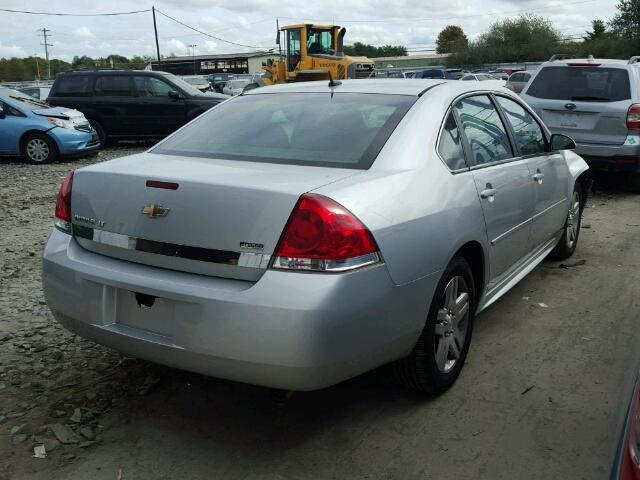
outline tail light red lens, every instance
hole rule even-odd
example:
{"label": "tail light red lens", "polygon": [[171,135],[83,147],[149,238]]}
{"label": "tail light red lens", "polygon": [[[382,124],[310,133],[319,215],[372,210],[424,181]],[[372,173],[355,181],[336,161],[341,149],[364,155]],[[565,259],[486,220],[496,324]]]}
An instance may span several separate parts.
{"label": "tail light red lens", "polygon": [[71,199],[74,171],[72,170],[67,173],[61,185],[57,196],[55,212],[55,226],[59,229],[67,233],[71,233]]}
{"label": "tail light red lens", "polygon": [[635,130],[640,131],[640,104],[632,104],[628,110],[627,121],[627,128],[630,130]]}
{"label": "tail light red lens", "polygon": [[622,455],[620,474],[620,480],[640,480],[640,390],[638,386],[634,393],[633,402],[629,413],[625,443]]}
{"label": "tail light red lens", "polygon": [[280,269],[334,272],[351,270],[375,263],[380,261],[379,249],[370,231],[348,210],[333,200],[318,194],[305,194],[299,200],[279,241],[272,267]]}

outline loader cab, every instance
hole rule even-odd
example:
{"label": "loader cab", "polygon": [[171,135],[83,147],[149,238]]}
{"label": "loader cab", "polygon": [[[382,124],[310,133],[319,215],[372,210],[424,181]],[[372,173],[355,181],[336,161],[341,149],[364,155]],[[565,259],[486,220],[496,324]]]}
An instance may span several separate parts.
{"label": "loader cab", "polygon": [[294,71],[300,62],[303,62],[302,68],[306,67],[304,61],[307,56],[317,56],[344,57],[343,48],[343,40],[346,30],[338,26],[330,26],[307,24],[300,24],[298,25],[290,25],[281,29],[285,36],[286,41],[285,50],[287,71],[290,72]]}

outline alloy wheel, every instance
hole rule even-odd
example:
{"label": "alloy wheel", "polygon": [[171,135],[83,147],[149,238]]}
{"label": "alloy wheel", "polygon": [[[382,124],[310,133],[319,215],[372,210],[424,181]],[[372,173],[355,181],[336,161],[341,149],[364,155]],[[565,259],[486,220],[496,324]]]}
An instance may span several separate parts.
{"label": "alloy wheel", "polygon": [[39,138],[31,138],[27,143],[26,147],[27,154],[30,159],[35,162],[41,162],[46,161],[50,153],[50,148],[48,144],[43,140]]}
{"label": "alloy wheel", "polygon": [[580,225],[580,197],[578,192],[574,192],[567,219],[566,229],[565,227],[566,243],[568,248],[572,249],[577,239]]}
{"label": "alloy wheel", "polygon": [[450,372],[458,361],[464,347],[469,321],[470,298],[468,285],[462,276],[454,276],[447,284],[444,291],[441,306],[437,314],[435,329],[434,348],[436,364],[439,370],[444,373]]}

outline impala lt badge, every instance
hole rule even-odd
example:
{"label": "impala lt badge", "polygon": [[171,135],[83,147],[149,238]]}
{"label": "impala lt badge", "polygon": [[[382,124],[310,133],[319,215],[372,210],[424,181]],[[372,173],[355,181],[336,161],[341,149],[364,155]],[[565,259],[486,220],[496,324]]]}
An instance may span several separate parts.
{"label": "impala lt badge", "polygon": [[141,213],[155,219],[156,218],[166,217],[171,209],[162,206],[154,204],[150,204],[143,207]]}

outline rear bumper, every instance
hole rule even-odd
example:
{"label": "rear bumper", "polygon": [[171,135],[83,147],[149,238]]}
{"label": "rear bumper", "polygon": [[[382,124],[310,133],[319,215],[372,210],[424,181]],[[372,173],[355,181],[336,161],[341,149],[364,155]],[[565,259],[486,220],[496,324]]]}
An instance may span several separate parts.
{"label": "rear bumper", "polygon": [[[260,385],[291,390],[314,390],[334,384],[408,354],[415,343],[423,326],[429,302],[438,279],[436,274],[404,286],[394,286],[385,266],[381,265],[346,274],[326,275],[271,271],[267,271],[257,283],[231,280],[159,269],[105,257],[82,249],[71,236],[54,230],[45,249],[43,261],[43,285],[48,305],[59,322],[79,335],[131,355],[167,365],[208,375]],[[132,291],[158,297],[150,309],[137,306]]]}
{"label": "rear bumper", "polygon": [[619,146],[588,144],[581,144],[577,144],[576,153],[583,157],[592,169],[597,170],[603,170],[615,172],[640,172],[640,145],[623,145]]}

